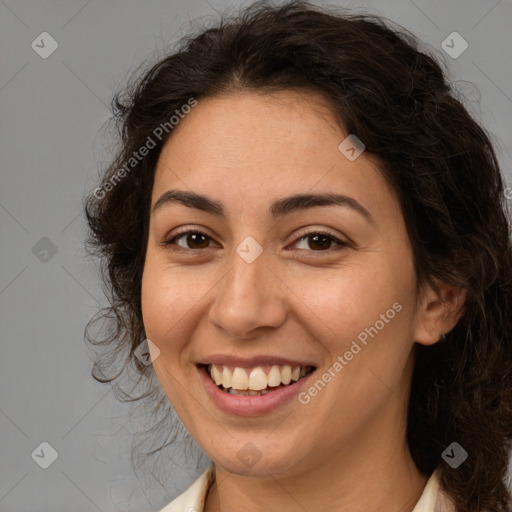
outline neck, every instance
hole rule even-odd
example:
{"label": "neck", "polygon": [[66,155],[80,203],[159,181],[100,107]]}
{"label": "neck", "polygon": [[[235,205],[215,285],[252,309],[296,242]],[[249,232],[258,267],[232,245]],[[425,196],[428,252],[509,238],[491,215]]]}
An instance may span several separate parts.
{"label": "neck", "polygon": [[[415,465],[407,446],[391,446],[381,442],[377,444],[362,442],[352,445],[351,453],[334,453],[330,459],[308,470],[285,477],[275,477],[269,473],[267,478],[256,478],[238,475],[216,465],[215,481],[210,488],[205,505],[205,512],[237,512],[242,509],[251,512],[262,512],[270,510],[279,510],[283,512],[302,510],[336,510],[340,512],[411,512],[419,499],[428,479]],[[383,453],[375,453],[377,449],[382,449]]]}

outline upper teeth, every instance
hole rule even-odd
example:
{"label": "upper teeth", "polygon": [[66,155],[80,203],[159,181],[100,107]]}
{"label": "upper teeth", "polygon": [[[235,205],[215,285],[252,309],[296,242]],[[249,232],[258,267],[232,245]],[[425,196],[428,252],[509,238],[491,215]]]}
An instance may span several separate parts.
{"label": "upper teeth", "polygon": [[250,370],[249,375],[245,368],[236,367],[232,370],[226,366],[219,366],[212,364],[209,368],[210,375],[217,385],[221,385],[225,388],[231,388],[239,390],[252,390],[257,391],[265,389],[267,386],[272,387],[276,387],[282,384],[287,385],[292,381],[296,381],[307,374],[307,368],[299,366],[292,367],[288,365],[272,365],[268,374],[259,366]]}

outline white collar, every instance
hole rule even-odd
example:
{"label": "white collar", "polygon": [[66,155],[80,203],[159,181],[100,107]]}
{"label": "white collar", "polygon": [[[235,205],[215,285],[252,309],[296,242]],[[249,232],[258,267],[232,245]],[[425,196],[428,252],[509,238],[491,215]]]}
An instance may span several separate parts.
{"label": "white collar", "polygon": [[[215,472],[213,463],[210,463],[209,467],[197,478],[195,482],[169,504],[163,508],[160,512],[203,512],[207,493],[215,478]],[[440,489],[438,473],[436,469],[429,479],[419,499],[412,512],[451,512],[452,510],[445,494]]]}

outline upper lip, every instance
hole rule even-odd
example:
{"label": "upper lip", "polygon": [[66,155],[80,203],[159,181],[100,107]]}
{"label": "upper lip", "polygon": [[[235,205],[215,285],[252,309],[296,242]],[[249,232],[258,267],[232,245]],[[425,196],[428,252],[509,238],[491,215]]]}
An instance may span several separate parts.
{"label": "upper lip", "polygon": [[307,362],[295,360],[278,356],[267,355],[255,356],[248,358],[243,358],[231,355],[215,354],[202,359],[196,364],[201,365],[206,365],[210,364],[223,365],[244,368],[254,368],[263,365],[288,365],[293,367],[298,366],[305,367],[309,366],[316,367],[311,362]]}

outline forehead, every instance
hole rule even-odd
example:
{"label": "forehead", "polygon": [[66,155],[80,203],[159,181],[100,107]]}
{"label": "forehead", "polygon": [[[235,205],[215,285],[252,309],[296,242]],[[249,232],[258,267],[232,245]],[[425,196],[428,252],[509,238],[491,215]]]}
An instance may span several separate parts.
{"label": "forehead", "polygon": [[[221,159],[224,166],[233,162],[249,164],[259,160],[274,159],[276,165],[291,158],[314,160],[331,145],[336,143],[343,133],[323,97],[299,91],[282,91],[269,94],[255,92],[235,93],[199,99],[196,107],[182,119],[169,138],[162,153],[172,151],[176,156],[185,157],[190,161],[208,157],[213,165],[218,163],[217,158]],[[251,160],[247,161],[246,155],[251,155]]]}
{"label": "forehead", "polygon": [[259,203],[287,195],[304,193],[308,191],[335,192],[351,195],[362,202],[382,202],[383,193],[390,192],[374,157],[364,153],[351,162],[339,148],[348,136],[323,97],[302,91],[282,91],[274,94],[250,93],[239,93],[199,99],[196,107],[180,121],[171,134],[160,155],[155,176],[153,200],[170,189],[194,190],[200,193],[222,197],[229,201],[230,196],[243,194],[246,200],[257,199]]}

